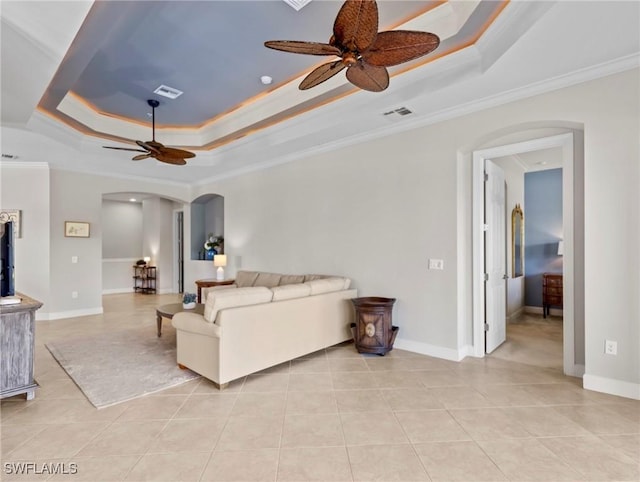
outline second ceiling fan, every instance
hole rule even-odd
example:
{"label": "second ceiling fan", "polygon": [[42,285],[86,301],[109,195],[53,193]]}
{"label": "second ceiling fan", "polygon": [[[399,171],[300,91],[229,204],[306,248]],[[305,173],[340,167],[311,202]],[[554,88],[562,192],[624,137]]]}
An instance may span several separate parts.
{"label": "second ceiling fan", "polygon": [[176,165],[186,165],[186,159],[195,157],[195,154],[189,151],[165,146],[155,140],[155,108],[159,106],[159,101],[152,99],[146,101],[152,109],[152,141],[142,141],[136,140],[135,143],[143,149],[137,149],[107,146],[103,146],[104,148],[137,152],[142,152],[145,154],[136,155],[131,159],[136,161],[149,158],[153,158],[161,162]]}
{"label": "second ceiling fan", "polygon": [[342,58],[321,65],[308,74],[298,87],[303,90],[316,86],[332,77],[347,67],[346,77],[353,84],[365,90],[376,92],[384,91],[389,86],[389,76],[386,68],[418,58],[431,52],[439,46],[440,40],[437,35],[427,32],[401,30],[378,32],[378,9],[375,0],[347,0],[342,6],[334,22],[333,33],[328,44],[315,42],[295,41],[265,41],[265,47],[288,52],[315,55],[334,55]]}

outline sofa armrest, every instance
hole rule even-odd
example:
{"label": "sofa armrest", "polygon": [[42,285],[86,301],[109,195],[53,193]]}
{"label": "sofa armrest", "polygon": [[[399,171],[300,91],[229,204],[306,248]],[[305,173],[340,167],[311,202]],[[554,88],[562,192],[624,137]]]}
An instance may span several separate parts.
{"label": "sofa armrest", "polygon": [[221,331],[221,327],[213,323],[206,322],[203,316],[195,313],[185,312],[180,312],[175,314],[172,320],[172,324],[176,330],[180,330],[192,333],[199,334],[215,338],[220,338]]}
{"label": "sofa armrest", "polygon": [[237,288],[237,284],[233,283],[234,284],[224,285],[214,286],[210,287],[206,287],[201,289],[201,298],[203,305],[206,301],[207,295],[212,291],[216,291],[233,288]]}

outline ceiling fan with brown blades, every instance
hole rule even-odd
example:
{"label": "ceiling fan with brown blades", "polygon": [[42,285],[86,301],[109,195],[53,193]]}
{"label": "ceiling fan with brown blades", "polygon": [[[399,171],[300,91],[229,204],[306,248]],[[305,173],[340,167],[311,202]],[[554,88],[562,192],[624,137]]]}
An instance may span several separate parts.
{"label": "ceiling fan with brown blades", "polygon": [[315,42],[295,41],[265,41],[266,47],[287,52],[315,55],[334,55],[342,58],[321,65],[308,74],[298,87],[303,90],[316,86],[332,77],[347,67],[346,77],[351,83],[364,90],[379,92],[385,90],[389,84],[389,75],[386,68],[418,58],[431,52],[439,46],[440,40],[437,35],[427,32],[401,30],[378,32],[378,9],[375,0],[347,0],[342,6],[334,22],[333,33],[328,44]]}
{"label": "ceiling fan with brown blades", "polygon": [[159,106],[159,101],[152,99],[146,101],[152,109],[152,140],[146,142],[137,140],[134,142],[143,149],[136,149],[119,147],[103,146],[104,148],[137,152],[142,152],[145,154],[135,155],[132,160],[137,161],[149,158],[153,158],[161,162],[176,165],[186,165],[186,159],[195,157],[195,154],[189,151],[175,148],[167,147],[155,140],[155,108]]}

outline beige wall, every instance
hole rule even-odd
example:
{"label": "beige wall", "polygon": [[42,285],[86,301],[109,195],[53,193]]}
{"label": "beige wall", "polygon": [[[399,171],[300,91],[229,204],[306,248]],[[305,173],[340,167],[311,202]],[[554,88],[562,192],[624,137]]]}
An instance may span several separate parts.
{"label": "beige wall", "polygon": [[[361,296],[373,295],[395,297],[394,324],[401,326],[397,346],[452,358],[464,352],[471,340],[471,173],[470,154],[474,149],[504,142],[508,134],[536,127],[584,126],[584,218],[586,383],[598,385],[601,381],[618,383],[632,391],[640,388],[639,275],[640,225],[637,221],[639,173],[639,78],[637,69],[390,136],[229,179],[189,188],[59,171],[51,171],[51,239],[50,310],[69,314],[100,307],[100,210],[102,193],[122,191],[154,192],[170,198],[188,200],[209,192],[225,196],[225,248],[229,258],[229,274],[240,268],[296,273],[307,272],[333,273],[351,277]],[[61,227],[64,219],[92,222],[91,240],[64,239]],[[185,268],[186,288],[196,278],[215,272],[210,265],[190,261]],[[618,340],[618,357],[604,356],[604,339]],[[444,271],[427,270],[428,258],[444,259]],[[185,236],[190,232],[188,207],[185,211]],[[71,301],[70,293],[76,286],[83,295]],[[76,266],[70,265],[70,256],[79,255],[81,262]]]}
{"label": "beige wall", "polygon": [[[585,125],[585,216],[586,302],[585,317],[588,374],[639,384],[638,282],[638,223],[630,221],[638,206],[638,70],[633,70],[406,132],[196,188],[193,196],[212,191],[224,195],[226,212],[225,247],[230,258],[241,256],[243,268],[295,272],[326,272],[351,276],[361,295],[398,297],[393,321],[400,326],[399,342],[436,354],[453,355],[471,339],[471,254],[471,164],[458,161],[480,147],[498,143],[520,129]],[[618,340],[623,351],[613,360],[605,358],[602,348],[605,338]],[[444,271],[427,271],[427,258],[444,258]],[[457,262],[464,263],[458,275]],[[626,282],[618,289],[620,279]]]}

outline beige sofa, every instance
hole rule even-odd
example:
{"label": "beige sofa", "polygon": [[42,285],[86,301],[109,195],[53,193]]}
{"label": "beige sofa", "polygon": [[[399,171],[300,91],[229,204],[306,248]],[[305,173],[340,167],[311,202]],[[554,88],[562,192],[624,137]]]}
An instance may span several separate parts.
{"label": "beige sofa", "polygon": [[351,339],[350,325],[353,319],[353,307],[349,300],[357,296],[357,290],[350,288],[349,278],[317,275],[283,275],[275,273],[241,271],[236,275],[236,284],[203,290],[205,305],[204,315],[188,312],[177,313],[172,320],[177,336],[177,361],[180,366],[191,369],[224,388],[228,382],[273,366]]}

